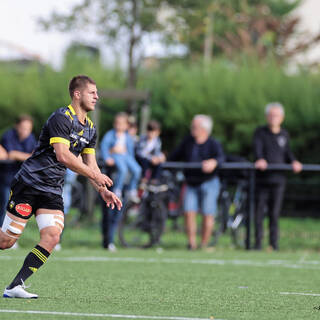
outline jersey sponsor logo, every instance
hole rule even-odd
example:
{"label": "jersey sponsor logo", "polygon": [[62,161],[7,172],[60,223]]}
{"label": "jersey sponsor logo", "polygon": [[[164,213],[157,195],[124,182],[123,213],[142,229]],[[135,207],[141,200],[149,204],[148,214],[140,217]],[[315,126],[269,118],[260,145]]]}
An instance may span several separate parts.
{"label": "jersey sponsor logo", "polygon": [[24,203],[22,204],[18,204],[15,206],[15,210],[21,215],[24,216],[29,216],[31,214],[32,210],[32,209],[31,205]]}
{"label": "jersey sponsor logo", "polygon": [[72,133],[71,132],[70,137],[74,139],[78,139],[82,142],[87,143],[85,144],[89,144],[89,140],[88,140],[85,138],[81,136],[77,136],[79,135]]}

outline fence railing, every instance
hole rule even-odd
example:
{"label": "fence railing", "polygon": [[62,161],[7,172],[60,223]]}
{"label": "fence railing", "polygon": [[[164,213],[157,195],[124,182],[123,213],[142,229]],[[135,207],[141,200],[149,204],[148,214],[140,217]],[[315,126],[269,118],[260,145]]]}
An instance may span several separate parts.
{"label": "fence railing", "polygon": [[[247,178],[248,180],[248,210],[246,220],[246,236],[245,245],[247,250],[251,249],[251,244],[252,222],[254,217],[255,207],[255,184],[256,170],[254,163],[248,162],[226,162],[219,165],[218,170],[226,170],[230,171],[235,170],[244,170],[248,172]],[[202,166],[200,162],[166,162],[162,164],[163,168],[175,170],[184,169],[201,169]],[[291,164],[268,164],[266,171],[293,171]],[[302,171],[307,172],[320,172],[320,164],[303,164]]]}

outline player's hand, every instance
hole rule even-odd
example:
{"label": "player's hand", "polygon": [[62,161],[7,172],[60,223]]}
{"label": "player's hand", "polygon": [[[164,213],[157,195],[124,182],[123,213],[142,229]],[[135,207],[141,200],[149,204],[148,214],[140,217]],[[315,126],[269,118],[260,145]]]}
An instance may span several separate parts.
{"label": "player's hand", "polygon": [[111,187],[113,185],[113,181],[106,175],[99,172],[96,172],[95,174],[95,178],[93,179],[99,187],[103,187],[106,186]]}
{"label": "player's hand", "polygon": [[259,170],[264,171],[267,169],[268,165],[267,161],[264,159],[258,159],[255,163],[255,168]]}
{"label": "player's hand", "polygon": [[110,191],[105,188],[101,188],[99,191],[100,194],[103,200],[105,201],[106,205],[112,209],[114,209],[116,206],[118,210],[121,210],[122,206],[122,202],[121,201],[114,193]]}
{"label": "player's hand", "polygon": [[213,159],[210,159],[202,161],[202,171],[205,173],[209,173],[213,172],[216,168],[218,163],[217,160]]}
{"label": "player's hand", "polygon": [[295,160],[292,162],[292,166],[294,173],[298,173],[302,171],[303,167],[301,163],[299,161]]}

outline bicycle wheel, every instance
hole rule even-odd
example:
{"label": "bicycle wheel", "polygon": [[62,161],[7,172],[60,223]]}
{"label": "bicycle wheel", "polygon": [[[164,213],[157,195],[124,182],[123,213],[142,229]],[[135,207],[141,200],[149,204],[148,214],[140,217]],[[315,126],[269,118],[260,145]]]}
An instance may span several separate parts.
{"label": "bicycle wheel", "polygon": [[231,230],[231,233],[232,241],[235,247],[239,248],[243,248],[245,247],[246,235],[245,221],[245,217],[244,213],[241,212],[234,214],[234,218],[230,226]]}
{"label": "bicycle wheel", "polygon": [[153,198],[146,198],[139,204],[128,202],[125,206],[119,226],[118,232],[121,245],[128,247],[133,247],[148,248],[158,243],[165,229],[166,217],[167,217],[166,208],[162,201],[156,200]]}
{"label": "bicycle wheel", "polygon": [[218,213],[215,219],[214,228],[211,245],[216,246],[220,237],[220,236],[226,232],[228,220],[229,218],[229,210],[231,203],[230,199],[229,194],[227,191],[223,191],[220,197],[218,204]]}
{"label": "bicycle wheel", "polygon": [[147,220],[149,223],[149,235],[150,233],[149,243],[144,247],[150,247],[154,245],[159,243],[162,235],[165,229],[166,222],[167,216],[167,209],[163,201],[153,198],[148,201],[149,202],[147,207],[148,209],[147,216]]}

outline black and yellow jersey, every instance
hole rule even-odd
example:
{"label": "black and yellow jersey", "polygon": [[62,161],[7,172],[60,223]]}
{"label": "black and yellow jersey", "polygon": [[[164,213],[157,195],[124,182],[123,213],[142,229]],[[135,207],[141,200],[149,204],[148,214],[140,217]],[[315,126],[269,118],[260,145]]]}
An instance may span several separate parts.
{"label": "black and yellow jersey", "polygon": [[24,162],[19,172],[16,174],[15,179],[20,179],[25,183],[39,190],[56,194],[62,194],[62,189],[64,181],[64,177],[66,168],[62,163],[58,162],[53,145],[55,143],[62,143],[67,145],[72,153],[76,156],[87,153],[95,154],[96,133],[96,129],[91,120],[87,116],[85,124],[81,124],[73,108],[70,104],[68,107],[64,107],[57,110],[50,116],[41,131],[40,137],[34,152],[31,157]]}

